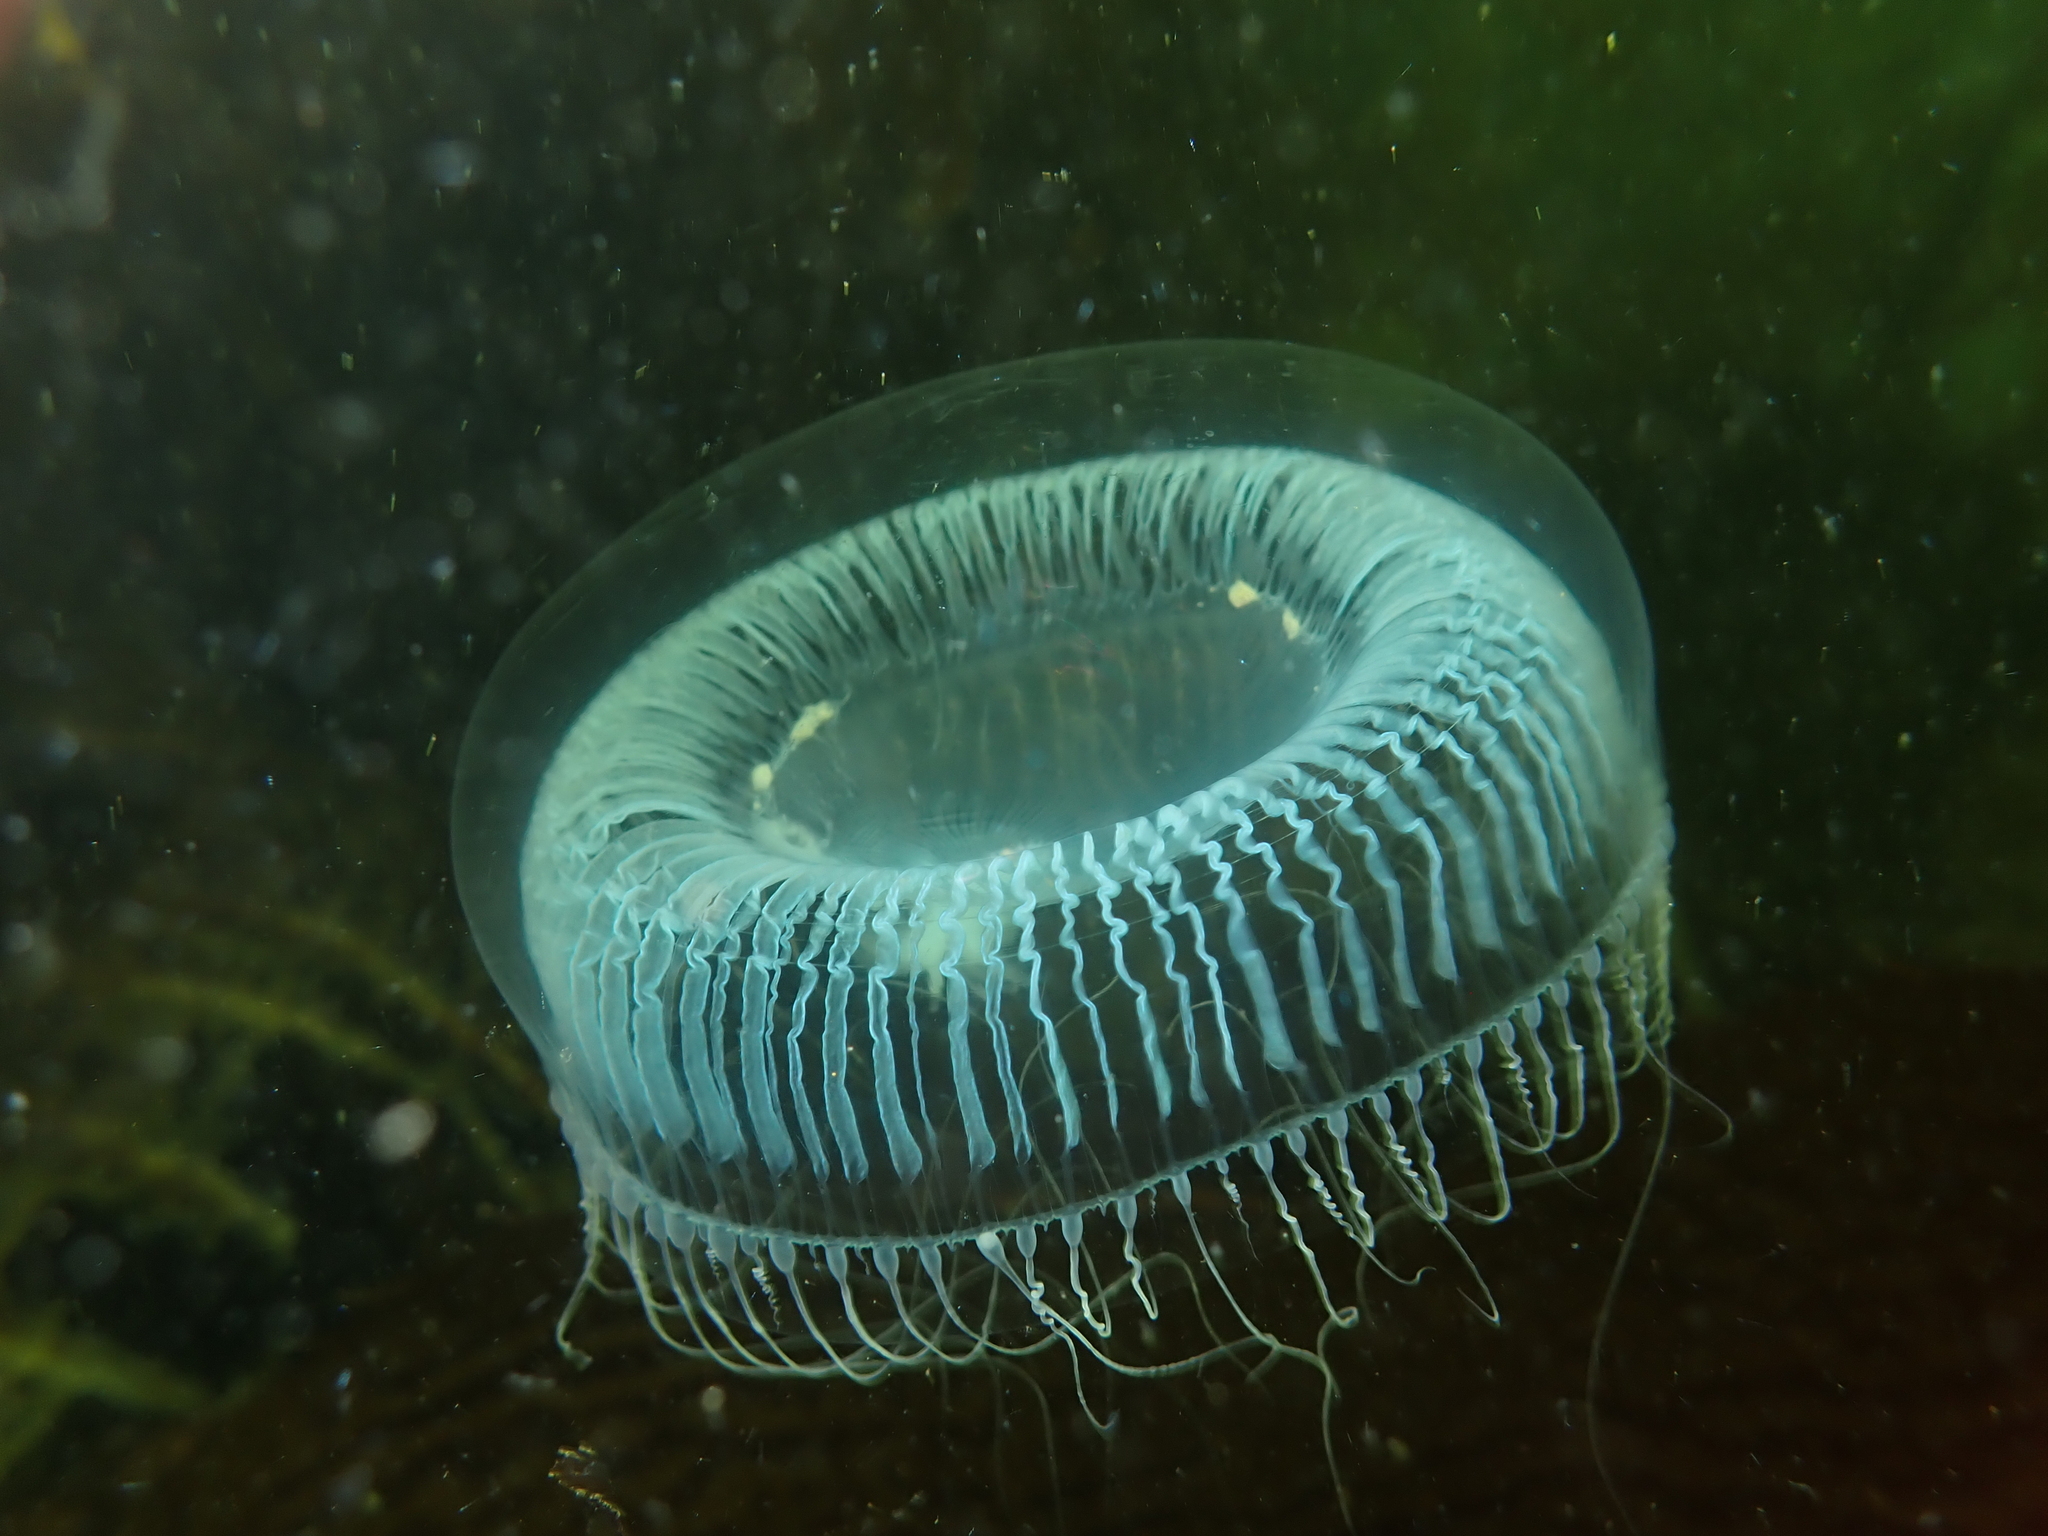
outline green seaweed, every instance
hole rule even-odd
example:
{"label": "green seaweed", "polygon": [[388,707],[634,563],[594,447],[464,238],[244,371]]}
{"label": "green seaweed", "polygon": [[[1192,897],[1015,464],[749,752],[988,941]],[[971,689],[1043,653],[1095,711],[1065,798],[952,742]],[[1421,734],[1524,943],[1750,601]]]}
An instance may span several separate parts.
{"label": "green seaweed", "polygon": [[200,1384],[140,1354],[81,1333],[57,1307],[18,1313],[11,1307],[0,1319],[0,1438],[0,1476],[24,1458],[79,1398],[92,1398],[129,1411],[158,1414],[189,1414],[206,1406],[210,1396]]}
{"label": "green seaweed", "polygon": [[[338,1103],[370,1091],[418,1099],[432,1105],[501,1203],[522,1212],[561,1208],[573,1197],[565,1168],[543,1173],[522,1167],[507,1132],[547,1124],[545,1086],[513,1030],[483,1030],[445,990],[380,942],[328,912],[211,913],[192,922],[175,944],[177,964],[137,966],[111,943],[68,962],[67,981],[1,1025],[16,1058],[39,1056],[51,1087],[11,1098],[0,1155],[0,1425],[0,1477],[22,1460],[76,1400],[88,1398],[131,1412],[187,1414],[214,1399],[214,1389],[152,1356],[99,1335],[76,1302],[25,1299],[3,1278],[47,1211],[77,1206],[103,1214],[132,1234],[171,1231],[189,1243],[211,1247],[231,1238],[280,1265],[292,1256],[301,1223],[284,1196],[235,1166],[244,1104],[283,1055],[303,1052],[332,1077]],[[143,1071],[141,1055],[152,1048],[176,1070]]]}
{"label": "green seaweed", "polygon": [[[0,1478],[24,1466],[75,1406],[89,1400],[122,1413],[185,1415],[235,1390],[263,1356],[157,1347],[157,1328],[189,1319],[176,1298],[148,1291],[115,1327],[85,1287],[56,1284],[56,1247],[73,1220],[163,1250],[211,1255],[258,1299],[324,1295],[325,1272],[306,1273],[299,1234],[322,1223],[322,1173],[358,1187],[371,1162],[360,1120],[396,1100],[418,1099],[435,1111],[434,1184],[516,1212],[572,1205],[574,1180],[557,1147],[543,1078],[466,947],[436,855],[445,786],[363,779],[334,758],[280,748],[276,721],[237,706],[232,683],[135,654],[102,674],[91,708],[22,718],[26,736],[61,730],[77,747],[65,777],[32,812],[43,825],[101,797],[104,836],[72,877],[51,881],[0,975]],[[307,792],[248,804],[245,789],[286,772]],[[428,1219],[404,1240],[429,1242],[444,1234]]]}

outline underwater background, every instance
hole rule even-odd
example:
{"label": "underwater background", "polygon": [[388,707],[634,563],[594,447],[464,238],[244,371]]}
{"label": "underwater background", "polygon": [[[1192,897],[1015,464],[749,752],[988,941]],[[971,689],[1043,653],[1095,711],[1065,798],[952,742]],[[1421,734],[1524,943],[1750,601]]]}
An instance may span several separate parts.
{"label": "underwater background", "polygon": [[[2048,5],[2026,0],[1190,4],[827,0],[8,0],[0,15],[0,1532],[1341,1530],[1311,1376],[1286,1368],[1108,1385],[1109,1436],[1079,1414],[1065,1366],[851,1384],[745,1382],[667,1354],[624,1303],[585,1309],[577,1371],[551,1337],[581,1258],[574,1178],[530,1050],[475,961],[449,881],[449,779],[469,706],[512,632],[584,560],[687,481],[844,404],[1005,357],[1154,336],[1256,336],[1344,349],[1435,377],[1519,421],[1565,458],[1620,529],[1650,610],[1675,816],[1679,1099],[1665,1165],[1619,1291],[1594,1388],[1611,1487],[1588,1448],[1587,1367],[1595,1320],[1654,1147],[1655,1086],[1637,1083],[1631,1136],[1594,1172],[1523,1193],[1504,1227],[1462,1234],[1503,1315],[1486,1322],[1455,1267],[1369,1289],[1366,1325],[1336,1341],[1335,1453],[1360,1531],[1608,1530],[1677,1531],[2048,1530],[2048,93]],[[1276,1267],[1271,1306],[1317,1307]]]}

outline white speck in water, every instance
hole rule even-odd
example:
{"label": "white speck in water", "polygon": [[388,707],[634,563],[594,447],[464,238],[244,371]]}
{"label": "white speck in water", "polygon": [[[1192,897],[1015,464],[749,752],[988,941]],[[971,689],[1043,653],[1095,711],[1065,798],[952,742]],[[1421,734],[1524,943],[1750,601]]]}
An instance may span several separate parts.
{"label": "white speck in water", "polygon": [[442,188],[458,188],[468,186],[477,180],[482,171],[482,155],[479,146],[467,139],[444,139],[431,142],[420,151],[419,162],[421,171],[430,182]]}
{"label": "white speck in water", "polygon": [[63,1251],[61,1265],[65,1278],[72,1288],[81,1292],[97,1291],[111,1281],[121,1266],[124,1256],[121,1247],[111,1238],[99,1233],[87,1233],[72,1241]]}
{"label": "white speck in water", "polygon": [[819,81],[816,72],[807,60],[795,54],[784,54],[772,60],[763,71],[760,88],[763,102],[777,122],[791,126],[805,121],[815,114],[819,98]]}
{"label": "white speck in water", "polygon": [[166,1085],[177,1081],[188,1072],[194,1061],[194,1050],[183,1038],[172,1035],[155,1035],[142,1040],[137,1047],[135,1057],[137,1068],[145,1078],[152,1082]]}
{"label": "white speck in water", "polygon": [[416,1157],[432,1140],[438,1117],[432,1106],[418,1099],[407,1099],[394,1104],[381,1111],[372,1121],[366,1136],[367,1147],[373,1159],[388,1166]]}
{"label": "white speck in water", "polygon": [[317,254],[326,250],[334,243],[339,231],[339,223],[334,213],[324,205],[308,202],[294,203],[286,212],[283,223],[285,237],[296,248],[308,254]]}
{"label": "white speck in water", "polygon": [[373,1468],[366,1462],[356,1462],[332,1479],[328,1487],[329,1511],[337,1517],[348,1517],[361,1513],[374,1511],[377,1506]]}
{"label": "white speck in water", "polygon": [[699,1405],[708,1427],[715,1431],[722,1431],[726,1426],[725,1410],[728,1398],[726,1390],[721,1386],[714,1384],[704,1388],[699,1397]]}

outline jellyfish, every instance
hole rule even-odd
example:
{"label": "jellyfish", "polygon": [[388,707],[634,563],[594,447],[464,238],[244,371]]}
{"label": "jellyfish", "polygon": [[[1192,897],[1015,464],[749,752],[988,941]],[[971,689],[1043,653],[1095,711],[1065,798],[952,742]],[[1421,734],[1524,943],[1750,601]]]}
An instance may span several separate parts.
{"label": "jellyfish", "polygon": [[1216,1346],[1295,1350],[1245,1298],[1232,1246],[1262,1210],[1267,1254],[1304,1266],[1330,1328],[1357,1321],[1336,1254],[1372,1257],[1387,1219],[1499,1221],[1520,1179],[1597,1158],[1620,1134],[1620,1080],[1666,1049],[1670,833],[1643,603],[1614,531],[1570,471],[1517,426],[1449,390],[1359,358],[1276,343],[1179,342],[1089,349],[964,374],[863,404],[745,456],[661,507],[562,587],[513,641],[477,703],[458,767],[453,833],[460,892],[482,955],[543,1061],[582,1185],[590,1269],[619,1262],[666,1340],[743,1372],[858,1378],[1058,1346],[1121,1371],[1155,1371],[1144,1325],[1193,1287]]}

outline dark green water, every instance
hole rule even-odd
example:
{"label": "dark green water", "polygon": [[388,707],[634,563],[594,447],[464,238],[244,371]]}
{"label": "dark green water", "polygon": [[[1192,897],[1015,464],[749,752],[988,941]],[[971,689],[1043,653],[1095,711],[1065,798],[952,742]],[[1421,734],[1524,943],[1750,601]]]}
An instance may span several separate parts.
{"label": "dark green water", "polygon": [[[696,475],[843,404],[972,365],[1116,339],[1250,335],[1352,350],[1440,379],[1515,418],[1562,455],[1610,513],[1637,567],[1656,637],[1677,840],[1679,1066],[1734,1118],[1731,1148],[1693,1111],[1619,1314],[1617,1480],[1641,1528],[1918,1529],[2028,1530],[2048,1499],[2022,1448],[2048,1415],[2038,1035],[2048,983],[2048,8],[2036,3],[1528,4],[627,3],[77,0],[18,36],[0,88],[0,1094],[0,1529],[183,1529],[204,1487],[220,1528],[852,1529],[1227,1529],[1335,1523],[1308,1380],[1124,1389],[1116,1439],[1071,1432],[1052,1370],[1057,1473],[1025,1390],[908,1380],[876,1396],[733,1384],[717,1414],[651,1356],[608,1397],[563,1386],[545,1424],[447,1431],[450,1459],[520,1496],[432,1513],[383,1462],[419,1425],[361,1433],[335,1400],[378,1359],[393,1403],[469,1361],[460,1401],[516,1406],[556,1360],[539,1327],[574,1261],[573,1181],[519,1036],[473,962],[447,877],[448,779],[470,701],[521,619],[600,546]],[[1343,1360],[1338,1440],[1362,1529],[1602,1528],[1581,1402],[1591,1318],[1651,1142],[1642,1130],[1582,1199],[1551,1189],[1476,1247],[1508,1322],[1476,1328],[1450,1274],[1385,1297],[1370,1338]],[[1856,1423],[1745,1354],[1738,1316],[1869,1412]],[[463,1345],[445,1359],[408,1355],[435,1295]],[[283,1423],[304,1460],[286,1467],[247,1426]],[[257,1448],[192,1470],[222,1436]]]}

